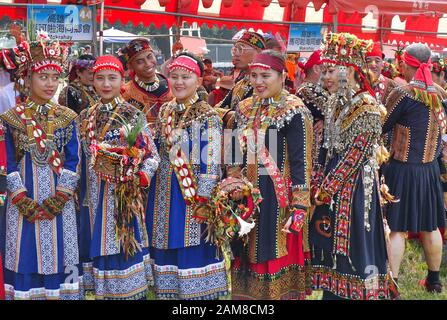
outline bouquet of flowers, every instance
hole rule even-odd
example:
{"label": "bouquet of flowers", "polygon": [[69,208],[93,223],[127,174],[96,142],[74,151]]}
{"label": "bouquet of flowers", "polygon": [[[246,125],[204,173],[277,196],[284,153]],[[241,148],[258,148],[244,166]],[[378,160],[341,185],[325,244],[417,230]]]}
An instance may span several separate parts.
{"label": "bouquet of flowers", "polygon": [[121,138],[124,146],[112,146],[106,143],[92,144],[93,160],[93,168],[100,178],[109,182],[116,183],[115,192],[115,209],[116,231],[117,240],[123,249],[126,257],[134,255],[137,251],[141,251],[141,246],[135,238],[135,221],[139,221],[144,225],[145,215],[143,194],[138,177],[138,175],[145,157],[151,152],[148,141],[149,137],[142,132],[147,125],[144,114],[140,114],[135,124],[133,125],[126,121],[123,117],[116,113],[112,113],[117,121],[122,125],[120,132]]}
{"label": "bouquet of flowers", "polygon": [[144,114],[140,114],[134,126],[128,123],[123,117],[116,113],[112,113],[116,116],[116,119],[122,126],[120,130],[121,138],[128,145],[120,146],[112,146],[104,142],[97,145],[93,145],[95,155],[92,159],[94,169],[100,178],[109,182],[122,183],[134,180],[146,153],[145,148],[147,145],[146,137],[141,133],[146,125]]}
{"label": "bouquet of flowers", "polygon": [[208,220],[208,225],[206,241],[214,243],[222,252],[224,255],[231,254],[230,243],[232,239],[236,237],[247,239],[247,235],[255,226],[255,214],[259,209],[259,205],[263,200],[259,189],[255,188],[246,178],[235,178],[231,177],[221,181],[215,188],[211,197],[212,210]]}

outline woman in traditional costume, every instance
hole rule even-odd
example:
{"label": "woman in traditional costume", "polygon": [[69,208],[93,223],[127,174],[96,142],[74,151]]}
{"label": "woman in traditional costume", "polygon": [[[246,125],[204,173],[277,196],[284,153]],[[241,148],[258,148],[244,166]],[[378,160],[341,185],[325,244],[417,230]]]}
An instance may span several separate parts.
{"label": "woman in traditional costume", "polygon": [[61,92],[59,96],[59,104],[70,108],[78,114],[83,110],[88,108],[96,103],[98,99],[98,97],[93,86],[93,72],[92,68],[95,62],[95,58],[90,55],[82,55],[76,60],[74,62],[69,73],[69,84]]}
{"label": "woman in traditional costume", "polygon": [[18,72],[20,83],[26,87],[28,97],[26,102],[1,115],[5,130],[5,137],[7,153],[7,180],[8,198],[6,212],[6,230],[4,271],[6,295],[6,299],[82,299],[82,276],[78,267],[79,259],[76,215],[73,194],[78,184],[79,146],[75,122],[76,113],[68,108],[52,103],[51,99],[56,92],[64,65],[66,50],[56,42],[52,42],[45,33],[40,33],[36,42],[22,42],[17,49],[17,54],[20,64]]}
{"label": "woman in traditional costume", "polygon": [[151,184],[147,208],[147,228],[151,244],[151,257],[154,261],[155,292],[158,299],[212,299],[227,294],[227,279],[224,261],[216,256],[217,247],[205,241],[204,232],[207,225],[199,223],[208,216],[206,204],[215,185],[219,182],[221,173],[220,156],[222,125],[218,115],[208,103],[200,99],[196,90],[201,84],[204,67],[202,62],[193,54],[181,53],[169,67],[169,79],[175,99],[163,106],[160,115],[157,133],[161,162],[156,175],[155,183]]}
{"label": "woman in traditional costume", "polygon": [[86,289],[93,289],[96,299],[144,299],[149,287],[153,281],[148,248],[148,239],[144,223],[144,205],[142,189],[149,186],[150,181],[158,166],[159,158],[143,113],[125,101],[119,93],[124,79],[124,69],[120,61],[112,56],[102,56],[97,59],[93,68],[94,74],[94,87],[102,99],[96,104],[80,114],[80,132],[83,153],[82,157],[81,200],[83,207],[81,211],[81,245],[83,259],[87,255],[91,262],[82,264],[86,275]]}
{"label": "woman in traditional costume", "polygon": [[240,174],[240,169],[253,186],[260,189],[263,200],[260,204],[259,213],[254,216],[256,226],[248,235],[248,243],[244,246],[234,246],[234,253],[236,258],[233,264],[232,283],[234,299],[305,299],[305,278],[303,244],[303,228],[310,205],[311,152],[313,139],[312,116],[301,100],[283,89],[286,68],[285,59],[279,54],[271,50],[266,50],[257,55],[250,67],[249,73],[251,84],[254,90],[254,96],[240,102],[237,109],[235,127],[237,131],[237,143],[243,156],[238,166],[235,161],[228,171],[229,176],[236,177]]}
{"label": "woman in traditional costume", "polygon": [[326,107],[327,112],[325,138],[323,145],[327,152],[323,166],[322,179],[316,191],[315,197],[317,206],[310,225],[310,240],[314,278],[313,283],[314,289],[324,290],[323,299],[389,299],[387,268],[388,261],[379,193],[377,150],[381,132],[381,111],[366,80],[367,69],[365,54],[372,49],[373,42],[358,39],[353,35],[345,33],[339,34],[332,33],[326,36],[322,53],[323,67],[323,80],[327,89],[333,96]]}

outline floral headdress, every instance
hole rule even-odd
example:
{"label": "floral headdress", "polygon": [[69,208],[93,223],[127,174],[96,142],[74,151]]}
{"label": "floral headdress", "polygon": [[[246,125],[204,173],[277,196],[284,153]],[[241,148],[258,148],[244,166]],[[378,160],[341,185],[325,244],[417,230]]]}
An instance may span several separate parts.
{"label": "floral headdress", "polygon": [[367,53],[373,49],[374,44],[372,40],[367,40],[359,39],[354,35],[347,33],[328,33],[322,45],[322,61],[345,66],[351,66],[364,72],[367,68],[365,58]]}
{"label": "floral headdress", "polygon": [[[357,38],[356,36],[349,33],[328,33],[321,47],[322,53],[322,62],[338,65],[344,67],[353,67],[361,77],[364,88],[374,96],[374,93],[369,84],[366,78],[368,70],[366,62],[366,54],[371,51],[372,51],[374,44],[372,40],[365,40]],[[340,81],[346,81],[346,69],[341,74]]]}
{"label": "floral headdress", "polygon": [[46,32],[40,31],[37,34],[37,41],[32,42],[22,41],[17,48],[15,48],[16,58],[19,64],[18,75],[19,79],[24,79],[29,76],[33,72],[40,72],[44,70],[54,70],[61,73],[66,69],[67,64],[68,48],[60,44],[59,41],[52,41]]}

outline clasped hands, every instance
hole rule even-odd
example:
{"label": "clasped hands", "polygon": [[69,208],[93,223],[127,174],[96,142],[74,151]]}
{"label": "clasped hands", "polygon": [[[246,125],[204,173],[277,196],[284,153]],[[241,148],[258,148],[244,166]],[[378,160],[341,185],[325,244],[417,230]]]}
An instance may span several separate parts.
{"label": "clasped hands", "polygon": [[40,206],[37,201],[27,196],[26,192],[22,192],[15,196],[12,200],[12,204],[16,205],[19,211],[29,222],[33,223],[39,220],[50,220],[54,219],[57,215],[61,213],[66,203],[70,200],[71,196],[64,192],[60,191],[56,191],[56,193],[43,201]]}

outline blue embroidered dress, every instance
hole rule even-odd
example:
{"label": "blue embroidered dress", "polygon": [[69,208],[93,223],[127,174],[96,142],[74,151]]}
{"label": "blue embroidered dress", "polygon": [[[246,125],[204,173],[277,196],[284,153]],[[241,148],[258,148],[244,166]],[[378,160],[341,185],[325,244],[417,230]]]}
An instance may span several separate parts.
{"label": "blue embroidered dress", "polygon": [[154,267],[155,289],[157,297],[163,299],[211,299],[216,298],[227,293],[227,280],[224,260],[216,258],[217,248],[213,245],[205,242],[203,235],[206,225],[197,223],[192,217],[193,211],[193,205],[186,205],[179,181],[173,169],[173,164],[170,160],[170,150],[165,135],[167,123],[170,118],[173,113],[179,121],[173,125],[177,129],[182,129],[179,143],[190,164],[198,183],[197,194],[202,197],[209,197],[214,186],[220,181],[220,156],[222,124],[216,112],[206,103],[196,98],[187,106],[177,104],[174,100],[164,105],[160,113],[159,135],[157,139],[161,161],[154,180],[151,185],[147,207],[147,227],[151,248],[151,257],[154,261]]}
{"label": "blue embroidered dress", "polygon": [[[117,113],[134,126],[141,112],[120,97],[105,105],[100,103],[82,112],[80,116],[80,130],[82,146],[81,209],[80,225],[81,237],[81,254],[86,281],[85,288],[94,291],[96,299],[137,299],[144,298],[153,280],[148,247],[148,239],[143,219],[137,217],[134,221],[133,230],[135,238],[142,249],[127,257],[117,238],[117,221],[116,194],[117,184],[113,182],[108,182],[91,166],[93,154],[90,149],[91,142],[88,129],[90,116],[95,112],[94,121],[95,131],[99,142],[107,143],[112,147],[125,146],[120,136],[120,129],[123,125],[113,115]],[[147,125],[143,131],[149,138],[147,147],[151,151],[144,157],[141,169],[148,181],[154,174],[159,162],[158,154]],[[138,204],[135,199],[136,205],[144,205],[144,202]],[[103,137],[100,136],[103,131]]]}
{"label": "blue embroidered dress", "polygon": [[[7,181],[8,197],[6,213],[5,258],[4,262],[6,299],[82,299],[82,272],[78,267],[79,259],[75,204],[73,199],[69,200],[60,214],[51,220],[41,220],[31,223],[20,214],[18,208],[10,203],[15,194],[25,191],[30,198],[36,200],[40,204],[58,190],[73,194],[78,184],[79,145],[74,121],[76,114],[68,108],[48,103],[37,111],[30,111],[27,104],[24,114],[25,119],[36,121],[46,133],[48,129],[50,108],[54,110],[54,134],[50,139],[47,135],[45,152],[41,152],[27,135],[27,129],[20,118],[17,107],[1,115],[5,128],[5,136],[7,152]],[[51,169],[49,162],[53,150],[58,150],[63,161],[63,168],[59,176]]]}

